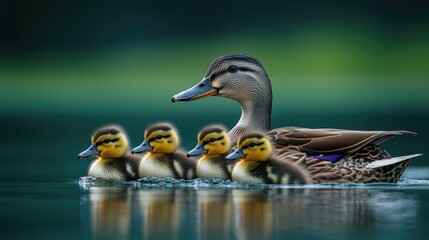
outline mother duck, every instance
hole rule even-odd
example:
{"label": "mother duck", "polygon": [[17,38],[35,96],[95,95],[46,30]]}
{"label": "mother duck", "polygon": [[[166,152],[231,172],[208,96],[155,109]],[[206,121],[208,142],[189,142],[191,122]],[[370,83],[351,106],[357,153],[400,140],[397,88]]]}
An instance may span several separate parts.
{"label": "mother duck", "polygon": [[201,81],[194,86],[173,96],[172,102],[183,101],[191,101],[210,96],[218,96],[228,98],[236,101],[241,105],[242,113],[240,120],[228,133],[232,141],[236,141],[241,134],[253,130],[266,131],[276,149],[274,155],[287,160],[293,161],[304,166],[311,175],[314,183],[331,182],[397,182],[405,170],[411,158],[421,155],[417,154],[392,158],[387,152],[378,145],[396,135],[416,135],[416,133],[405,131],[360,131],[336,129],[314,129],[295,127],[284,127],[271,130],[272,89],[268,75],[260,62],[251,56],[234,54],[229,54],[217,58],[212,62],[207,72]]}

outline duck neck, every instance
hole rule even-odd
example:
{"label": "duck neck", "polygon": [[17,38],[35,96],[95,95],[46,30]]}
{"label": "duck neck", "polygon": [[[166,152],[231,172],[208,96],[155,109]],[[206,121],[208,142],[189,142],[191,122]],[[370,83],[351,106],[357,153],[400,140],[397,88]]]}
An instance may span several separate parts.
{"label": "duck neck", "polygon": [[237,140],[240,135],[245,132],[253,130],[266,131],[271,130],[271,119],[272,99],[271,86],[269,86],[269,90],[257,91],[258,94],[252,95],[250,99],[242,100],[237,100],[241,106],[242,110],[241,118],[233,129],[229,133],[230,138],[233,140]]}

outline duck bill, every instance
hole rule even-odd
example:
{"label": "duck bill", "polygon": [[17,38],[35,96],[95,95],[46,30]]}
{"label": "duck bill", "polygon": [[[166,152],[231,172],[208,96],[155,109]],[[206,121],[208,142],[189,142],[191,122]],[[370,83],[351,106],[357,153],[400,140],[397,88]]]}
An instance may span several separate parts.
{"label": "duck bill", "polygon": [[233,160],[243,158],[247,156],[243,153],[243,152],[241,148],[236,149],[233,153],[232,153],[227,156],[226,157],[227,160]]}
{"label": "duck bill", "polygon": [[218,93],[218,89],[214,88],[211,83],[209,77],[206,77],[194,86],[173,96],[172,98],[172,102],[185,101],[191,101],[210,96],[217,95]]}
{"label": "duck bill", "polygon": [[82,152],[78,155],[78,159],[91,157],[94,156],[99,153],[95,144],[92,144],[88,149]]}
{"label": "duck bill", "polygon": [[149,141],[145,140],[147,141],[145,141],[141,144],[132,150],[132,154],[136,153],[140,153],[145,152],[149,150],[151,150],[154,148],[150,145]]}
{"label": "duck bill", "polygon": [[203,144],[201,143],[202,144],[197,144],[196,147],[187,153],[187,157],[194,156],[196,156],[207,152],[207,150],[205,150]]}

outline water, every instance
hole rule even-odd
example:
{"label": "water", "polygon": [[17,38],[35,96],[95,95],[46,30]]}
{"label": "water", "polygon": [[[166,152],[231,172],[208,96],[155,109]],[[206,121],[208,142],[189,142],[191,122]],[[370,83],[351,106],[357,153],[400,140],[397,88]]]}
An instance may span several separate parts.
{"label": "water", "polygon": [[[84,177],[76,180],[64,182],[2,182],[0,190],[1,228],[0,239],[82,239],[97,238],[120,239],[289,239],[303,238],[330,239],[406,239],[411,237],[422,240],[428,232],[427,227],[429,220],[429,180],[408,179],[402,178],[398,184],[327,184],[299,186],[281,185],[260,185],[238,184],[230,181],[210,180],[182,180],[147,178],[133,182],[113,182]],[[412,173],[420,169],[410,169]]]}

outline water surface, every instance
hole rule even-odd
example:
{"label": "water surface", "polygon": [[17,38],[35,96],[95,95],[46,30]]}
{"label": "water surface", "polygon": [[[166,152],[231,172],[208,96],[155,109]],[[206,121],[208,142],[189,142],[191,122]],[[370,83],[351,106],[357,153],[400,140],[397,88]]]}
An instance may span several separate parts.
{"label": "water surface", "polygon": [[[429,221],[429,180],[423,180],[402,178],[398,184],[327,184],[298,186],[282,185],[260,185],[238,184],[230,181],[210,180],[180,180],[147,178],[134,182],[112,182],[85,177],[67,182],[41,182],[37,183],[1,182],[1,239],[8,239],[58,239],[97,238],[120,239],[284,239],[304,238],[329,239],[390,239],[425,238]],[[428,169],[411,168],[408,175],[423,171]]]}

